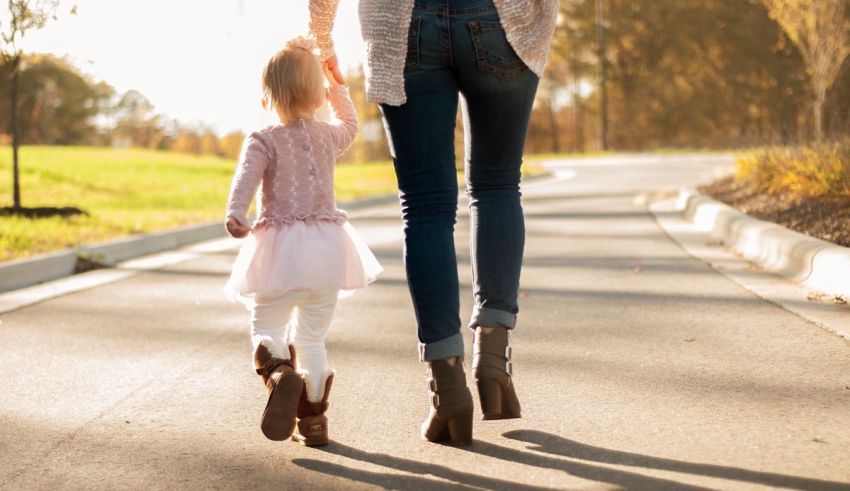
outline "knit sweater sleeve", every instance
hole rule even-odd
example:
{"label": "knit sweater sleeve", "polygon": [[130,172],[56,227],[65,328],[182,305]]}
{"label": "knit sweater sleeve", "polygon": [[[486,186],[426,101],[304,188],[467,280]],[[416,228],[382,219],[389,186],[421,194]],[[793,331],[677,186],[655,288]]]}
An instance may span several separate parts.
{"label": "knit sweater sleeve", "polygon": [[235,218],[240,224],[248,225],[247,211],[257,191],[270,160],[269,149],[259,133],[255,132],[248,136],[243,145],[235,174],[232,181],[227,205],[226,218]]}
{"label": "knit sweater sleeve", "polygon": [[358,131],[358,123],[355,109],[347,88],[343,85],[333,84],[327,91],[327,97],[336,120],[330,124],[331,134],[337,150],[337,156],[341,154],[347,150],[353,141]]}
{"label": "knit sweater sleeve", "polygon": [[309,0],[310,24],[310,32],[316,39],[317,44],[320,50],[320,57],[323,62],[335,54],[333,41],[331,35],[336,14],[339,0]]}

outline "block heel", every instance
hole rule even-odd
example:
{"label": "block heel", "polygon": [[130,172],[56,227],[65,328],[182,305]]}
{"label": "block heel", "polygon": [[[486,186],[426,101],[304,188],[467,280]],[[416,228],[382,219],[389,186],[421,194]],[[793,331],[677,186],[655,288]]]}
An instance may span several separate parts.
{"label": "block heel", "polygon": [[512,375],[512,350],[509,343],[510,331],[504,328],[495,328],[489,329],[478,327],[475,332],[472,368],[478,391],[483,420],[493,420],[521,418],[521,406],[514,387]]}
{"label": "block heel", "polygon": [[472,396],[467,384],[462,360],[458,358],[453,366],[448,360],[436,360],[429,363],[429,384],[431,399],[431,407],[428,417],[422,424],[420,430],[421,435],[426,441],[452,443],[458,445],[468,445],[472,443],[472,430],[473,408]]}
{"label": "block heel", "polygon": [[484,420],[493,419],[497,419],[502,413],[502,391],[501,387],[495,380],[489,379],[480,379],[475,381],[478,391],[481,409]]}
{"label": "block heel", "polygon": [[457,445],[470,445],[472,441],[473,412],[471,406],[469,412],[456,416],[448,421],[448,431],[451,442]]}

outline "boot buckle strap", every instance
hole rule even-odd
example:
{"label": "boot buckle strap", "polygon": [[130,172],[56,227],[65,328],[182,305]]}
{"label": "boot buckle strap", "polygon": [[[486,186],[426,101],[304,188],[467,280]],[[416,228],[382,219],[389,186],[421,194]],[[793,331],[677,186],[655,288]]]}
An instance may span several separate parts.
{"label": "boot buckle strap", "polygon": [[505,348],[505,350],[504,355],[507,360],[511,360],[512,356],[512,347],[509,345],[508,344]]}
{"label": "boot buckle strap", "polygon": [[429,387],[432,392],[443,391],[454,389],[463,385],[456,380],[438,380],[433,378],[428,380]]}
{"label": "boot buckle strap", "polygon": [[512,363],[511,361],[507,361],[505,365],[505,370],[508,375],[512,375],[513,370],[512,369]]}
{"label": "boot buckle strap", "polygon": [[449,405],[471,400],[471,394],[466,386],[460,386],[453,389],[441,391],[440,393],[431,393],[431,400],[434,405],[434,408],[438,408],[442,404]]}

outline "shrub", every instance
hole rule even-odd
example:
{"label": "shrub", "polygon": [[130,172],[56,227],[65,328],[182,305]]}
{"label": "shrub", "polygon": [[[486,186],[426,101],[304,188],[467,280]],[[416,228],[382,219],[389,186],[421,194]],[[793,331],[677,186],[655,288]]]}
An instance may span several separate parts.
{"label": "shrub", "polygon": [[737,179],[751,185],[758,191],[773,195],[788,193],[801,198],[812,197],[850,197],[850,139],[842,142],[821,145],[816,147],[774,147],[756,151],[738,158],[737,165]]}

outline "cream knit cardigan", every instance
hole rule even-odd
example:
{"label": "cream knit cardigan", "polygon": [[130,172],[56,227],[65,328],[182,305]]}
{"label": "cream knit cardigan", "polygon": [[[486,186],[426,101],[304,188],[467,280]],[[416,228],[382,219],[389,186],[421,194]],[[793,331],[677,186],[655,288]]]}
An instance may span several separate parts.
{"label": "cream knit cardigan", "polygon": [[[359,13],[362,33],[367,49],[367,96],[370,101],[392,105],[402,105],[406,100],[404,86],[403,71],[407,50],[407,35],[415,0],[360,0]],[[508,40],[514,50],[527,66],[538,76],[542,76],[548,56],[557,18],[558,0],[493,0]],[[310,0],[310,30],[320,48],[324,60],[334,55],[331,33],[339,0]]]}

